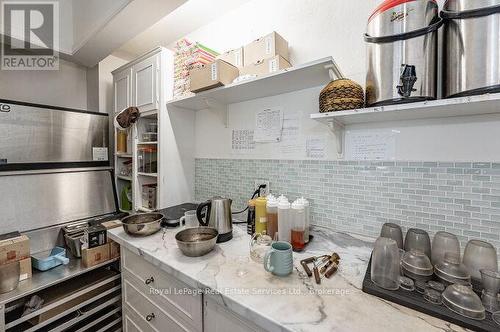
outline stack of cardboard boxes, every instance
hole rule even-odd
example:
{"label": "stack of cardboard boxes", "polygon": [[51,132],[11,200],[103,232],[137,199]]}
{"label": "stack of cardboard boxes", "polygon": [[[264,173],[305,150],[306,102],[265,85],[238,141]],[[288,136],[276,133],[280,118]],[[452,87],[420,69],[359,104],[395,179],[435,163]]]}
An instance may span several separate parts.
{"label": "stack of cardboard boxes", "polygon": [[[117,220],[104,222],[100,225],[89,228],[91,232],[89,236],[89,230],[84,236],[88,237],[87,244],[88,248],[82,249],[82,260],[85,267],[91,267],[112,259],[120,257],[120,246],[115,242],[107,237],[107,230],[121,226],[121,223],[118,219]],[[103,236],[102,242],[93,241],[92,237],[98,237],[102,234]]]}
{"label": "stack of cardboard boxes", "polygon": [[0,265],[9,264],[14,262],[19,261],[20,269],[20,274],[19,279],[20,281],[28,279],[32,277],[32,273],[29,238],[25,235],[22,235],[18,233],[11,233],[0,236]]}
{"label": "stack of cardboard boxes", "polygon": [[249,75],[253,77],[261,76],[273,73],[292,66],[289,61],[288,42],[276,32],[273,32],[256,40],[245,46],[224,53],[218,56],[216,60],[210,64],[194,69],[190,72],[191,82],[191,92],[198,92],[229,84],[233,82],[237,77]]}

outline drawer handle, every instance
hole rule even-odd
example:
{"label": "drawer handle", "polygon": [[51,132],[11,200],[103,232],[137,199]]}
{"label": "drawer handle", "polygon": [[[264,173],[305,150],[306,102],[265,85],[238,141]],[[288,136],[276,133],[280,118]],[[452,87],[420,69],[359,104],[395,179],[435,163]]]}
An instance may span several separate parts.
{"label": "drawer handle", "polygon": [[152,314],[148,314],[146,317],[146,321],[150,322],[151,320],[155,318],[155,317],[154,313],[150,313]]}
{"label": "drawer handle", "polygon": [[148,285],[154,282],[154,279],[151,275],[151,277],[145,280],[145,284]]}

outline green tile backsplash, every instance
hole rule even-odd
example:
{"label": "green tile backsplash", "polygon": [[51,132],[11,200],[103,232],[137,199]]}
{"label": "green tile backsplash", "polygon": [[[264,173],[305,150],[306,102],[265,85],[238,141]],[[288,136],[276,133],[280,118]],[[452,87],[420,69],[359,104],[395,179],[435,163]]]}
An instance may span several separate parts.
{"label": "green tile backsplash", "polygon": [[412,227],[423,228],[432,234],[442,229],[458,235],[462,243],[462,251],[468,239],[477,238],[485,240],[500,248],[500,163],[408,162],[338,161],[225,159],[196,159],[195,195],[197,200],[204,200],[217,194],[233,198],[233,211],[244,207],[253,191],[254,179],[265,179],[270,181],[271,193],[284,194],[291,200],[303,196],[311,201],[312,223],[332,227],[338,230],[359,233],[364,235],[377,236],[383,223],[394,222],[402,226],[404,231]]}

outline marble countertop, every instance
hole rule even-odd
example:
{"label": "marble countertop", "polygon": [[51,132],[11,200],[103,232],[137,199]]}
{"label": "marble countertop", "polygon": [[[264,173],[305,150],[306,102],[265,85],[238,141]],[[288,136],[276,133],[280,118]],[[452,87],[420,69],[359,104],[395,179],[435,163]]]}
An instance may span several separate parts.
{"label": "marble countertop", "polygon": [[[142,256],[146,260],[192,287],[211,290],[210,294],[235,313],[270,331],[407,331],[466,331],[464,328],[384,300],[362,292],[361,287],[370,256],[373,239],[336,232],[329,229],[316,227],[312,231],[314,238],[303,253],[294,253],[294,262],[295,268],[292,274],[286,277],[277,277],[265,271],[262,265],[252,261],[249,257],[249,245],[250,237],[243,228],[236,226],[233,231],[234,237],[231,241],[217,245],[214,251],[202,257],[193,258],[184,256],[177,247],[174,236],[181,228],[161,231],[151,236],[141,238],[128,236],[121,227],[109,231],[110,238],[133,252]],[[330,279],[323,278],[320,285],[300,274],[303,270],[299,263],[301,259],[315,255],[328,254],[336,251],[341,257],[339,271]],[[236,273],[243,265],[248,272],[246,276],[240,277]],[[241,263],[241,257],[248,257],[249,263]]]}

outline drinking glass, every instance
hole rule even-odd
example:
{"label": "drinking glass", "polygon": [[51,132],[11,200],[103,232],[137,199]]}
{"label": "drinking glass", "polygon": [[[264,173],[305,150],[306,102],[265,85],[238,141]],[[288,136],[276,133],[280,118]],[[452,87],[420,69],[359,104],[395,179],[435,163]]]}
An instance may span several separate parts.
{"label": "drinking glass", "polygon": [[398,246],[395,240],[383,237],[379,237],[375,243],[372,255],[371,272],[371,280],[379,287],[389,290],[397,290],[400,285],[400,254]]}
{"label": "drinking glass", "polygon": [[500,273],[495,271],[482,269],[480,270],[483,288],[481,300],[487,312],[495,312],[499,310],[498,297],[497,297],[500,290]]}
{"label": "drinking glass", "polygon": [[498,266],[497,253],[495,247],[489,243],[484,241],[478,240],[470,240],[467,244],[464,253],[463,259],[463,263],[469,270],[472,279],[477,280],[481,280],[481,275],[480,270],[482,269],[494,271],[498,271]]}
{"label": "drinking glass", "polygon": [[460,244],[458,239],[455,235],[448,232],[440,231],[435,234],[432,243],[432,253],[431,260],[434,265],[441,263],[444,259],[445,253],[450,253],[456,255],[460,258]]}
{"label": "drinking glass", "polygon": [[382,227],[380,235],[382,237],[388,238],[392,239],[396,241],[400,249],[403,249],[403,238],[402,231],[400,226],[394,223],[385,223]]}
{"label": "drinking glass", "polygon": [[431,245],[430,238],[427,232],[421,229],[411,228],[406,234],[404,243],[404,247],[405,251],[416,250],[425,253],[427,257],[431,258]]}

